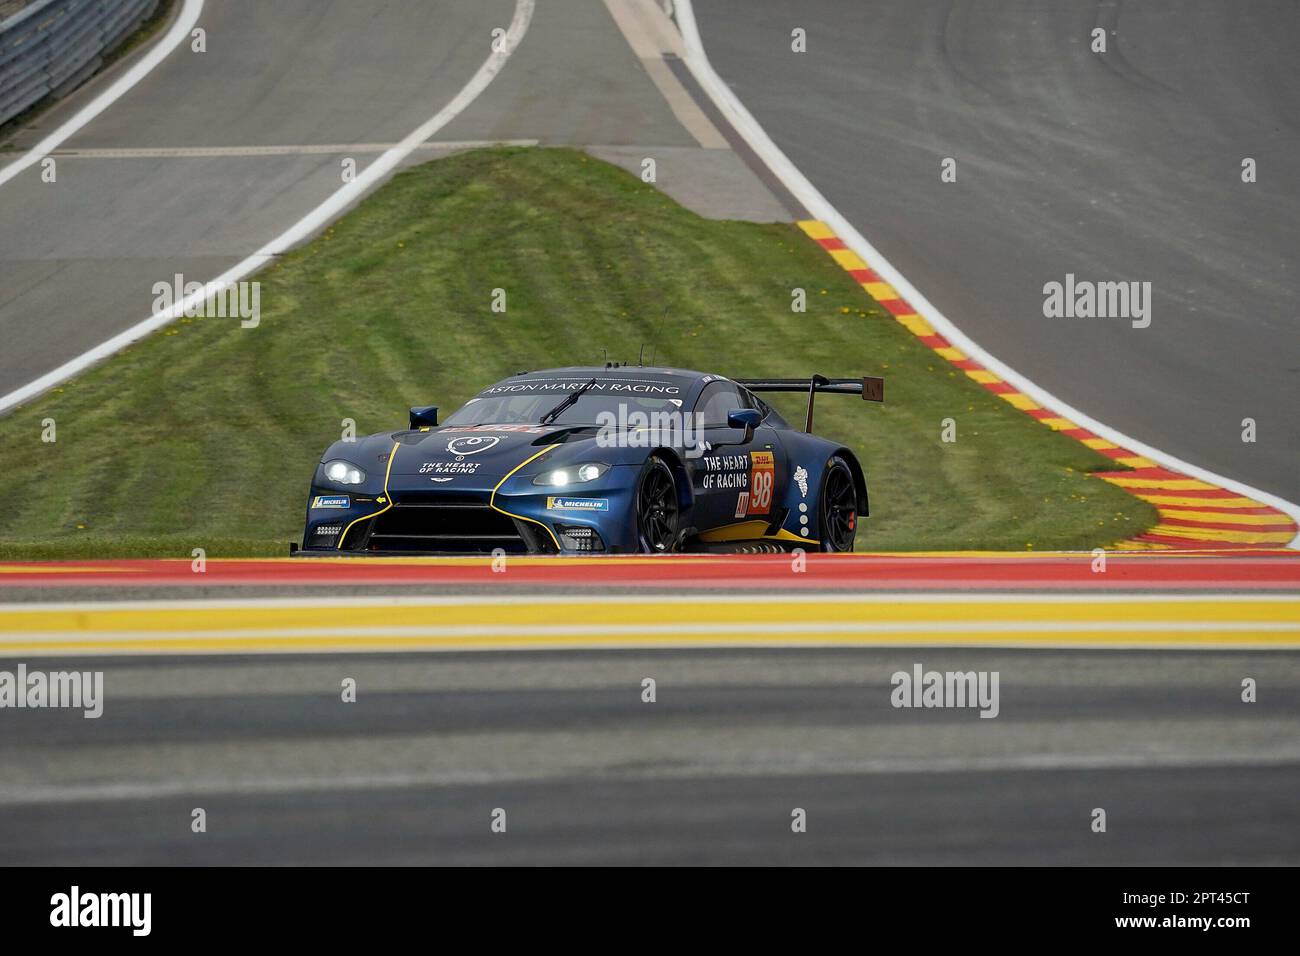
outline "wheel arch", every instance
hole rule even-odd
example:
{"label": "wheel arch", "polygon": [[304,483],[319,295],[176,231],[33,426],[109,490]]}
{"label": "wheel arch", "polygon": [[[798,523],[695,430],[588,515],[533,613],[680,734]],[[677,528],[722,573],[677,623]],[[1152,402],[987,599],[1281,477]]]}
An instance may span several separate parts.
{"label": "wheel arch", "polygon": [[680,513],[685,517],[689,515],[693,516],[694,499],[692,485],[684,463],[676,450],[667,446],[660,446],[652,449],[646,457],[657,456],[665,460],[676,479]]}
{"label": "wheel arch", "polygon": [[858,499],[858,511],[860,516],[865,517],[869,516],[869,501],[864,471],[856,455],[846,447],[841,446],[830,453],[832,457],[837,456],[844,460],[852,473]]}

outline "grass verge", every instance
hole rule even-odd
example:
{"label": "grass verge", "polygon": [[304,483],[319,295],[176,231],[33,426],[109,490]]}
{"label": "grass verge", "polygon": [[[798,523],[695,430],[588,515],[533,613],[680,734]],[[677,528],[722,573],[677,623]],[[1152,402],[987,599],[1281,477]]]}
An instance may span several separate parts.
{"label": "grass verge", "polygon": [[[434,402],[450,412],[482,386],[516,371],[612,359],[635,359],[642,342],[657,351],[657,363],[722,372],[731,376],[884,375],[888,403],[883,407],[831,396],[818,402],[817,430],[857,449],[867,470],[872,507],[858,546],[872,550],[1092,548],[1109,545],[1155,524],[1155,509],[1087,473],[1115,468],[1112,461],[1017,412],[943,362],[896,323],[795,226],[704,220],[618,168],[566,149],[493,149],[463,153],[404,171],[318,238],[261,273],[261,325],[251,330],[228,318],[182,319],[0,421],[0,441],[11,498],[0,516],[0,557],[187,556],[198,546],[212,556],[281,555],[301,531],[308,480],[319,455],[350,417],[360,434],[404,426],[407,406]],[[795,421],[802,420],[799,397],[776,396]],[[807,289],[807,312],[791,311],[794,288]],[[940,441],[945,418],[956,420],[957,441]],[[497,288],[507,292],[505,315],[490,309]],[[42,442],[44,420],[54,419],[57,441]]]}

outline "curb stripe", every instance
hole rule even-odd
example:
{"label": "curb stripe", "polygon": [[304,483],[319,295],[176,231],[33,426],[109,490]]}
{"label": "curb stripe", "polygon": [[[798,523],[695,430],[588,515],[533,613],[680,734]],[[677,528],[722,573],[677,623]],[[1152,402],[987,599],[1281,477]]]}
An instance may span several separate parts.
{"label": "curb stripe", "polygon": [[[1150,459],[1101,437],[1043,406],[945,340],[890,284],[880,279],[873,268],[845,245],[828,224],[819,220],[801,220],[796,225],[827,251],[877,303],[938,356],[995,395],[1044,424],[1132,470],[1092,473],[1097,477],[1156,507],[1159,522],[1146,532],[1115,546],[1122,549],[1197,548],[1247,548],[1265,544],[1287,545],[1300,529],[1287,514],[1262,502],[1158,466]],[[1227,509],[1249,509],[1250,514],[1207,512],[1199,506],[1212,503]],[[1191,503],[1197,510],[1178,508]]]}

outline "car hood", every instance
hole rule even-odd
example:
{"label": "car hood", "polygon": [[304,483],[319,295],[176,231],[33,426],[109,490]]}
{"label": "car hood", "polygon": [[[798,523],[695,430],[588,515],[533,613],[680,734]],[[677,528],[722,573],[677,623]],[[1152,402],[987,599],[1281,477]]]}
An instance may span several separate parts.
{"label": "car hood", "polygon": [[407,432],[394,435],[397,447],[391,470],[392,475],[504,475],[552,444],[574,438],[572,429],[558,429],[553,426],[508,426],[447,427],[426,432]]}

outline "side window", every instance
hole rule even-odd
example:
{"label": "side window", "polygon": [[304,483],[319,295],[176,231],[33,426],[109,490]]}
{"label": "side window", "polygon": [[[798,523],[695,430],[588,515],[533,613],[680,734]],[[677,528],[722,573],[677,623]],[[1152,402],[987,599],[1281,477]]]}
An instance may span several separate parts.
{"label": "side window", "polygon": [[733,383],[722,381],[715,381],[705,387],[696,403],[696,410],[702,417],[704,426],[726,425],[728,414],[733,410],[751,407],[750,403],[741,395],[737,387]]}

